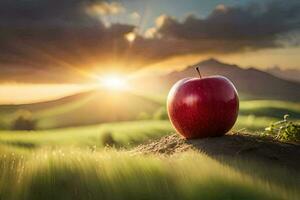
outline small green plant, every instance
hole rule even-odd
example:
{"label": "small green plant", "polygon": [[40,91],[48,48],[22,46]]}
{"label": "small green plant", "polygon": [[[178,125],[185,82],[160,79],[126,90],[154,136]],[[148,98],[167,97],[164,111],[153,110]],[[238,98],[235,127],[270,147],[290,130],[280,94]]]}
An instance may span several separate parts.
{"label": "small green plant", "polygon": [[13,122],[12,123],[12,130],[28,130],[26,131],[35,130],[36,128],[36,121],[33,117],[31,112],[26,110],[18,110],[16,114],[16,116]]}
{"label": "small green plant", "polygon": [[118,144],[117,143],[114,138],[111,132],[106,132],[102,135],[101,139],[102,145],[105,147],[114,147]]}
{"label": "small green plant", "polygon": [[269,127],[265,128],[265,130],[264,134],[266,135],[270,135],[275,136],[276,139],[284,141],[289,141],[300,142],[300,125],[299,123],[288,120],[289,115],[284,115],[284,116],[283,120],[276,122],[270,125]]}

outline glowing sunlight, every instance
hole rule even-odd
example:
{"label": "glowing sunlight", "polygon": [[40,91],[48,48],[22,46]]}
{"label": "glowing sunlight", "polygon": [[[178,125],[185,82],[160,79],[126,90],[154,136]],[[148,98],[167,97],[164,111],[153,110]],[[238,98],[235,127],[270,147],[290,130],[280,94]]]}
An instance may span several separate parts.
{"label": "glowing sunlight", "polygon": [[125,78],[120,75],[114,74],[115,75],[110,75],[104,76],[99,79],[101,86],[102,86],[108,89],[115,90],[124,90],[128,88],[128,84],[126,78]]}

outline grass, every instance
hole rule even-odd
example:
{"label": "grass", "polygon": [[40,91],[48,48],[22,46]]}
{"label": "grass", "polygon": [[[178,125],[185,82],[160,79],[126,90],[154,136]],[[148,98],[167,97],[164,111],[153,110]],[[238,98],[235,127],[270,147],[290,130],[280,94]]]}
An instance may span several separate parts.
{"label": "grass", "polygon": [[264,100],[254,100],[250,101],[241,101],[240,106],[240,114],[243,115],[249,115],[262,116],[276,118],[281,119],[285,114],[289,114],[291,118],[298,119],[300,119],[300,103],[297,103],[285,101]]}
{"label": "grass", "polygon": [[278,120],[277,118],[265,117],[261,117],[253,115],[249,115],[245,116],[244,115],[240,115],[238,118],[236,123],[233,129],[236,131],[243,129],[243,130],[255,132],[259,132],[264,131],[264,128],[268,126],[272,123]]}
{"label": "grass", "polygon": [[[46,146],[57,147],[65,146],[88,147],[92,147],[103,148],[104,144],[103,139],[104,135],[110,134],[118,147],[128,148],[152,139],[155,139],[171,133],[175,131],[168,120],[147,120],[145,121],[138,121],[122,122],[106,123],[98,125],[86,126],[67,128],[32,131],[0,131],[0,144],[11,146],[21,147],[26,149],[37,148],[41,148]],[[255,132],[256,131],[263,131],[265,127],[276,121],[276,118],[260,117],[251,116],[239,116],[238,120],[233,130],[237,131],[244,128],[249,131]]]}
{"label": "grass", "polygon": [[[175,131],[168,120],[144,120],[142,121],[120,122],[98,124],[94,125],[55,129],[31,131],[0,131],[0,144],[13,147],[19,147],[25,149],[29,149],[42,148],[46,146],[54,148],[65,146],[71,146],[89,148],[103,148],[106,144],[103,138],[106,135],[111,135],[113,139],[113,142],[117,147],[128,148],[144,142],[150,139],[155,139]],[[258,132],[263,132],[266,127],[281,119],[283,115],[278,118],[279,114],[286,113],[294,113],[291,117],[300,115],[300,104],[287,102],[275,101],[257,100],[255,101],[242,101],[238,120],[234,128],[235,131],[245,129],[253,133]],[[45,121],[42,120],[40,123],[47,123],[56,117],[55,116],[63,110],[68,110],[68,115],[73,113],[71,107],[75,108],[72,106],[65,108],[63,106],[44,111],[40,111],[35,114],[46,116]],[[75,106],[84,105],[83,101],[79,101],[82,103]],[[80,117],[83,115],[75,114],[76,116]],[[291,118],[293,120],[300,118]],[[84,100],[86,104],[88,101]]]}
{"label": "grass", "polygon": [[[143,156],[133,156],[126,152],[85,150],[74,148],[52,150],[44,149],[28,153],[3,152],[3,148],[0,154],[0,199],[8,200],[12,199],[33,200],[62,199],[66,200],[71,199],[165,199],[261,199],[299,199],[300,195],[297,186],[300,177],[296,174],[288,179],[284,176],[289,173],[284,169],[277,171],[273,169],[266,170],[266,166],[256,166],[251,173],[246,173],[204,155],[191,152],[180,154],[173,157]],[[235,165],[247,168],[250,164],[237,161]]]}
{"label": "grass", "polygon": [[120,146],[129,147],[135,144],[144,142],[144,141],[157,138],[167,134],[173,131],[173,129],[168,121],[159,120],[155,121],[151,120],[152,121],[139,121],[127,122],[109,123],[98,125],[69,128],[35,131],[0,131],[0,143],[7,145],[27,148],[31,148],[47,146],[71,146],[90,147],[92,146],[103,147],[102,137],[104,134],[111,133],[114,139]]}
{"label": "grass", "polygon": [[[125,148],[131,147],[149,140],[158,138],[173,132],[176,132],[168,120],[142,120],[140,121],[118,122],[87,126],[76,127],[33,131],[0,131],[0,144],[21,147],[26,149],[37,148],[48,146],[54,147],[65,146],[92,147],[103,148],[104,144],[103,139],[104,135],[111,135],[117,146]],[[243,129],[253,132],[260,132],[264,131],[264,128],[277,121],[277,118],[263,117],[259,117],[252,115],[245,116],[240,115],[236,124],[233,129],[236,131]]]}
{"label": "grass", "polygon": [[[166,135],[175,131],[168,120],[144,120],[136,121],[105,123],[93,125],[54,129],[30,131],[0,131],[0,200],[15,200],[61,199],[65,200],[72,199],[107,199],[111,200],[118,199],[222,199],[300,199],[300,193],[297,188],[300,184],[300,173],[259,163],[221,158],[216,160],[201,153],[189,152],[183,153],[170,157],[160,157],[156,155],[133,155],[127,149],[140,143]],[[300,118],[300,104],[277,101],[261,101],[242,101],[240,115],[234,129],[237,130],[245,128],[251,132],[262,131],[273,122],[278,121],[284,114],[288,113],[296,120]],[[59,126],[66,125],[66,118],[70,122],[74,119],[79,121],[86,116],[86,112],[101,112],[102,105],[95,110],[93,106],[99,98],[88,97],[73,100],[64,104],[56,102],[54,107],[48,105],[44,110],[42,105],[34,109],[33,115],[40,118],[40,127],[57,127],[57,121],[61,121]],[[123,147],[119,150],[105,150],[103,139],[104,135],[111,135],[117,147]],[[147,103],[149,110],[157,107],[160,98],[154,98],[150,101],[157,103]],[[91,115],[86,120],[91,120],[105,116],[105,110],[98,115]],[[129,108],[131,117],[142,108]],[[147,101],[142,97],[133,97],[134,103]],[[2,111],[2,120],[8,123],[6,119]]]}

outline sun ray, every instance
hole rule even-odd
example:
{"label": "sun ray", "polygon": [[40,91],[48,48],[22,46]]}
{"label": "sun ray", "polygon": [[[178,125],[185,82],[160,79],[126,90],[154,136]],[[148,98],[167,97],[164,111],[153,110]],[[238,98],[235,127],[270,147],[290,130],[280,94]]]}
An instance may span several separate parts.
{"label": "sun ray", "polygon": [[99,81],[102,87],[103,87],[110,90],[123,90],[128,89],[128,84],[127,79],[119,75],[115,74],[111,74],[109,75],[104,76],[100,78],[99,77]]}

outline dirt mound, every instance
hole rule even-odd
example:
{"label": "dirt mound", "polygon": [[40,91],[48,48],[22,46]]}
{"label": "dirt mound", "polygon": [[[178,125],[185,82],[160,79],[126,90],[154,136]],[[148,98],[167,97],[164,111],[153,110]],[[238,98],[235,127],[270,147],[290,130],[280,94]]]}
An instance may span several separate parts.
{"label": "dirt mound", "polygon": [[208,138],[193,140],[187,140],[176,134],[164,137],[156,141],[147,144],[141,145],[134,149],[134,153],[151,154],[149,153],[169,155],[190,150],[196,151],[204,153],[213,158],[228,157],[232,157],[240,159],[251,159],[269,163],[276,164],[289,168],[292,168],[298,170],[300,167],[300,145],[298,144],[285,143],[276,141],[270,138],[263,138],[261,137],[243,133],[236,134],[228,134],[222,137]]}

